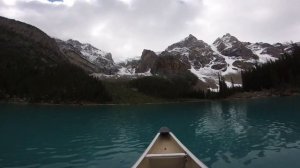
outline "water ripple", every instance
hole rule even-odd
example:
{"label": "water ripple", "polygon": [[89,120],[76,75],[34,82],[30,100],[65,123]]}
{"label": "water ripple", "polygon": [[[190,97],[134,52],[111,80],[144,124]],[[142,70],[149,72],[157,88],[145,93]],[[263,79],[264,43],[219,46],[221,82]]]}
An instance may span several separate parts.
{"label": "water ripple", "polygon": [[199,158],[211,168],[246,168],[262,167],[266,168],[295,167],[300,167],[298,156],[300,156],[300,99],[285,98],[282,99],[258,100],[233,102],[225,101],[164,105],[150,105],[99,107],[68,107],[63,106],[54,108],[41,106],[24,106],[20,108],[12,107],[0,112],[0,133],[1,137],[0,150],[0,167],[11,168],[65,168],[70,167],[79,168],[83,167],[92,168],[97,167],[126,168],[131,166],[145,149],[161,126],[169,126],[179,139]]}

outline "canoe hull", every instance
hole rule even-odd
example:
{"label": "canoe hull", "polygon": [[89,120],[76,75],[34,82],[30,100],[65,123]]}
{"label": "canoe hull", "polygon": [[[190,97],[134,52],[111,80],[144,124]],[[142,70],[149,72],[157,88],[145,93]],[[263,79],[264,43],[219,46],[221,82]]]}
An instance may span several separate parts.
{"label": "canoe hull", "polygon": [[169,133],[163,132],[165,133],[158,133],[152,141],[145,151],[138,160],[132,167],[133,168],[208,168],[198,159],[180,142],[172,132],[167,132]]}

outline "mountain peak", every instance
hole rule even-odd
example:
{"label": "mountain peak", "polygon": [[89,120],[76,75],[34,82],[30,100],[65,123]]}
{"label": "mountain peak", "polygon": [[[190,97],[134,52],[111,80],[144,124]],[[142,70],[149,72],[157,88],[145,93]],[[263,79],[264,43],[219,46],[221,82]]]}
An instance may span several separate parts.
{"label": "mountain peak", "polygon": [[233,36],[229,33],[225,33],[227,34],[223,35],[223,37],[229,37]]}
{"label": "mountain peak", "polygon": [[237,40],[235,41],[239,40],[234,36],[229,33],[225,33],[227,34],[223,35],[221,39],[227,41],[232,41]]}
{"label": "mountain peak", "polygon": [[197,41],[198,39],[194,36],[192,34],[188,34],[190,35],[183,40],[186,41]]}
{"label": "mountain peak", "polygon": [[229,33],[226,33],[226,34],[221,37],[220,37],[215,40],[213,44],[218,46],[220,43],[224,43],[228,44],[232,43],[236,43],[240,42],[237,38]]}
{"label": "mountain peak", "polygon": [[188,35],[190,36],[188,36],[184,39],[180,41],[169,46],[166,50],[166,51],[170,51],[174,49],[176,50],[176,53],[178,49],[184,51],[188,49],[197,48],[202,48],[209,47],[209,45],[203,41],[202,40],[198,40],[196,37],[191,34]]}

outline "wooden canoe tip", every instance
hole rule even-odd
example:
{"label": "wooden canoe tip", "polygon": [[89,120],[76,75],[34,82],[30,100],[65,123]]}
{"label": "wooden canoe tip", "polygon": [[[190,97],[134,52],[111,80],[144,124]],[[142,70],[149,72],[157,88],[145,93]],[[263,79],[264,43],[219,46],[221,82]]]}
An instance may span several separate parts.
{"label": "wooden canoe tip", "polygon": [[168,127],[161,127],[159,131],[160,134],[169,134],[170,130]]}

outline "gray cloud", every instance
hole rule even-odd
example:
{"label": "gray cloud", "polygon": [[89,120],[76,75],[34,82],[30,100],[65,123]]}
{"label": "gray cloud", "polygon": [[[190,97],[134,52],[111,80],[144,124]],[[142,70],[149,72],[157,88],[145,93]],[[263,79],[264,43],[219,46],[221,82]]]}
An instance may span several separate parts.
{"label": "gray cloud", "polygon": [[165,49],[167,46],[183,38],[189,34],[193,34],[200,39],[212,43],[217,37],[229,32],[244,41],[263,41],[272,43],[292,40],[299,41],[300,21],[297,17],[300,13],[297,7],[300,7],[300,1],[296,0],[282,1],[284,0],[264,0],[266,1],[254,0],[249,1],[241,0],[135,0],[66,0],[62,2],[51,3],[46,0],[0,0],[0,15],[20,20],[34,25],[40,28],[50,35],[60,38],[65,39],[71,38],[90,43],[101,49],[112,52],[114,59],[119,60],[130,57],[140,55],[144,48],[152,49],[158,51]]}

